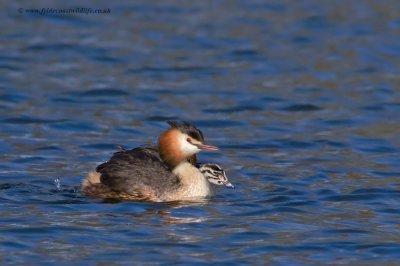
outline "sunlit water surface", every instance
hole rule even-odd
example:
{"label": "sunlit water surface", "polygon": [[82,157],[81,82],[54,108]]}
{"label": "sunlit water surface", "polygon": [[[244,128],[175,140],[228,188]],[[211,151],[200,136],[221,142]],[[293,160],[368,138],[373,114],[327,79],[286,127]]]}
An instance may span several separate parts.
{"label": "sunlit water surface", "polygon": [[[398,1],[277,1],[266,3],[262,1],[196,1],[169,1],[156,4],[145,1],[123,4],[102,3],[92,7],[109,7],[112,14],[48,16],[19,14],[17,8],[62,7],[43,0],[40,5],[11,3],[1,6],[0,53],[0,258],[1,264],[76,263],[130,264],[134,262],[200,263],[225,262],[289,265],[334,263],[400,263],[400,167],[399,160],[400,138],[400,26]],[[83,175],[108,158],[119,144],[129,148],[155,141],[169,119],[186,119],[195,123],[203,132],[208,142],[220,146],[220,153],[200,153],[200,161],[223,164],[236,190],[218,189],[216,196],[206,202],[195,204],[167,204],[130,202],[112,203],[85,197],[78,190]]]}

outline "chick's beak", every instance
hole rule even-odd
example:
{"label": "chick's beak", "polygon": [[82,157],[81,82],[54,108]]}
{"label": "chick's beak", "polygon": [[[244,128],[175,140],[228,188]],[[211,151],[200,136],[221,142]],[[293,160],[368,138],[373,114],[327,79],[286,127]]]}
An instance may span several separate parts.
{"label": "chick's beak", "polygon": [[228,181],[228,182],[224,184],[226,187],[233,189],[235,188],[233,184]]}

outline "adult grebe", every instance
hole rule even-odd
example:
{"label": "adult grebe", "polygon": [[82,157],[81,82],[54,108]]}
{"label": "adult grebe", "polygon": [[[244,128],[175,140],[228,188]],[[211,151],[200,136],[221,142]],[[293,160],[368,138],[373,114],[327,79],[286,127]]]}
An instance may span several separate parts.
{"label": "adult grebe", "polygon": [[[209,151],[217,151],[217,147],[205,144],[202,132],[190,123],[184,122],[169,121],[170,128],[162,133],[158,140],[158,149],[150,147],[138,148],[130,150],[124,150],[114,153],[110,160],[98,166],[95,172],[91,172],[84,180],[82,184],[82,190],[85,194],[98,196],[104,198],[112,198],[138,200],[160,201],[169,201],[192,200],[209,196],[211,195],[210,185],[207,179],[195,165],[196,161],[196,154],[202,150]],[[100,193],[91,193],[97,189]],[[90,184],[98,184],[93,187]]]}

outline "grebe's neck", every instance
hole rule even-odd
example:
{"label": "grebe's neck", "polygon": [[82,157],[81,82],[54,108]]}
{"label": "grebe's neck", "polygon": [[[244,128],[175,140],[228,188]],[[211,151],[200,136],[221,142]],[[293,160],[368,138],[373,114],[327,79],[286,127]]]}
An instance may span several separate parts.
{"label": "grebe's neck", "polygon": [[186,160],[187,158],[179,149],[179,141],[178,143],[179,135],[179,131],[175,129],[169,129],[161,134],[158,140],[158,148],[160,157],[171,170],[178,166],[181,162]]}
{"label": "grebe's neck", "polygon": [[173,169],[173,173],[179,177],[181,182],[181,187],[180,192],[183,196],[188,198],[197,197],[205,197],[211,195],[212,190],[211,190],[209,182],[199,170],[189,162],[185,161],[179,164]]}

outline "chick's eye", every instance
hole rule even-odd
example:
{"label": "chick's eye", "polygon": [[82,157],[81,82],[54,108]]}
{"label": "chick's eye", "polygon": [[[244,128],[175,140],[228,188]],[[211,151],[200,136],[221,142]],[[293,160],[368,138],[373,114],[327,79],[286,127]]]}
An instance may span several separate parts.
{"label": "chick's eye", "polygon": [[187,138],[187,142],[191,143],[191,138]]}

